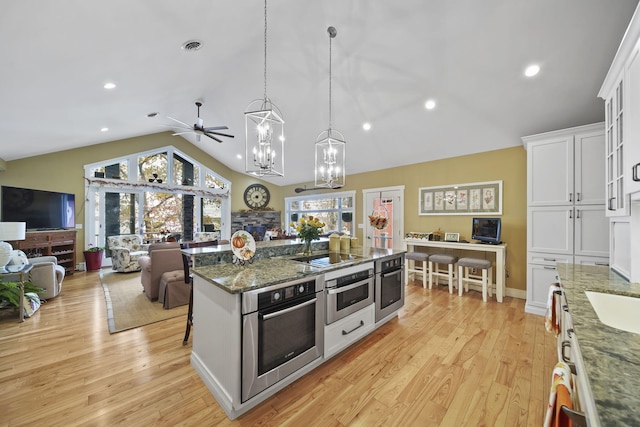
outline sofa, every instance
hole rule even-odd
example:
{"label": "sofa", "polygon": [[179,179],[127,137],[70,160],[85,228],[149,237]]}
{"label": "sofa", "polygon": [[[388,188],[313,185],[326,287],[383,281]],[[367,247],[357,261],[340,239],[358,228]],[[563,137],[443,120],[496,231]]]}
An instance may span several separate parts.
{"label": "sofa", "polygon": [[143,288],[145,294],[149,300],[154,301],[158,300],[162,304],[164,308],[172,308],[179,305],[184,305],[188,303],[189,295],[189,285],[185,282],[184,275],[184,265],[181,251],[180,244],[176,242],[165,242],[150,245],[148,255],[142,256],[138,259],[141,267],[141,281]]}
{"label": "sofa", "polygon": [[140,267],[138,260],[140,257],[148,254],[148,244],[143,244],[141,235],[129,234],[131,235],[117,235],[107,237],[108,248],[111,254],[113,270],[124,273],[129,272],[140,271]]}

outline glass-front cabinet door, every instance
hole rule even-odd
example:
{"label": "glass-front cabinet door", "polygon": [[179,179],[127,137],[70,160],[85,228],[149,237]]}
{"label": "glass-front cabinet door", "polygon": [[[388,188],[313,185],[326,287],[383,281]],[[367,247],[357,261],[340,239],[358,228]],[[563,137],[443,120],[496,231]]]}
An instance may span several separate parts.
{"label": "glass-front cabinet door", "polygon": [[609,97],[607,97],[605,104],[606,148],[606,178],[607,216],[611,217],[616,216],[627,216],[629,213],[628,204],[626,201],[624,184],[624,142],[625,138],[624,127],[624,82],[621,78]]}

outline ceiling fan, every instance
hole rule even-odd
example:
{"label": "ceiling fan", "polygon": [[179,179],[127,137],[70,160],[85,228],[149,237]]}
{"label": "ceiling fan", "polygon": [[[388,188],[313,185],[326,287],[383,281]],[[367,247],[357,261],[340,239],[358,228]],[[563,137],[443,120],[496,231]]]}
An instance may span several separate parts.
{"label": "ceiling fan", "polygon": [[323,187],[317,187],[307,188],[306,186],[303,188],[299,187],[294,189],[295,192],[298,193],[306,191],[319,190],[328,190],[326,189],[336,190],[342,188],[342,186],[334,187],[335,188]]}
{"label": "ceiling fan", "polygon": [[228,127],[226,126],[204,127],[202,118],[200,118],[200,107],[203,105],[201,101],[196,101],[195,104],[197,107],[197,119],[196,124],[190,125],[174,118],[168,116],[168,118],[180,124],[182,126],[170,125],[164,125],[171,127],[177,127],[181,129],[180,131],[176,131],[173,135],[174,136],[192,133],[196,134],[196,139],[199,143],[202,134],[220,143],[223,141],[216,136],[234,138],[234,135],[218,132],[216,131],[228,129]]}

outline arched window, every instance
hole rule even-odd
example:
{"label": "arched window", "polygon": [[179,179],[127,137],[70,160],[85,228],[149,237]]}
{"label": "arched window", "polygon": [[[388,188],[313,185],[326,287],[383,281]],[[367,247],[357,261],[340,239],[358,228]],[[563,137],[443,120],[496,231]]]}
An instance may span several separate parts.
{"label": "arched window", "polygon": [[229,196],[232,183],[170,146],[121,158],[111,159],[85,166],[86,193],[85,216],[85,242],[104,247],[107,236],[123,234],[140,234],[145,242],[155,242],[174,237],[187,241],[192,239],[195,232],[220,230],[220,239],[228,239],[230,234],[230,209]]}

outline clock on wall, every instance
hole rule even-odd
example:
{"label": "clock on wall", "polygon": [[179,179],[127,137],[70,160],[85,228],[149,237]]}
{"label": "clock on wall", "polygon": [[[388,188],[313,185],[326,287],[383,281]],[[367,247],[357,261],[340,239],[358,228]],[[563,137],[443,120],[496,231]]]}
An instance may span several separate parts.
{"label": "clock on wall", "polygon": [[244,200],[246,205],[250,208],[254,209],[259,208],[263,208],[267,206],[270,200],[270,195],[269,191],[267,187],[261,184],[252,184],[245,189],[244,196]]}

